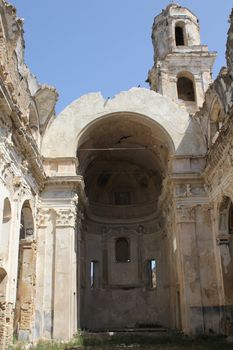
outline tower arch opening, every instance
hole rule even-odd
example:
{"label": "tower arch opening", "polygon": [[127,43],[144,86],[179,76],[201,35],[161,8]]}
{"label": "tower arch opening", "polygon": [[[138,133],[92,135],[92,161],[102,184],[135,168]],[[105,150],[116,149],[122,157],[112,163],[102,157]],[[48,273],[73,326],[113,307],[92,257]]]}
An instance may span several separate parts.
{"label": "tower arch opening", "polygon": [[185,46],[185,26],[183,22],[178,22],[177,24],[176,22],[175,29],[175,38],[176,46]]}
{"label": "tower arch opening", "polygon": [[[84,177],[85,190],[89,203],[84,215],[85,234],[82,234],[83,241],[79,243],[81,251],[80,256],[84,256],[82,252],[85,246],[85,259],[80,260],[80,283],[83,287],[81,291],[81,327],[93,330],[135,327],[139,327],[143,325],[170,325],[167,316],[169,312],[169,288],[163,288],[168,277],[161,272],[168,269],[166,255],[160,253],[166,251],[166,247],[162,247],[164,243],[161,239],[162,229],[161,209],[159,205],[159,199],[163,188],[162,183],[168,172],[170,156],[172,152],[172,140],[162,127],[155,122],[144,116],[133,113],[123,112],[112,114],[99,119],[89,125],[79,138],[77,154],[79,163],[78,173]],[[149,261],[156,261],[156,286],[152,288],[150,282],[152,274],[148,266]],[[91,284],[85,281],[94,280],[96,276],[89,276],[93,261],[98,268],[98,284]],[[130,312],[135,306],[135,299],[139,304],[137,315]]]}
{"label": "tower arch opening", "polygon": [[177,77],[177,90],[178,98],[179,100],[183,100],[185,102],[196,102],[195,89],[194,84],[194,80],[192,75],[188,73],[184,72],[180,73],[179,73]]}

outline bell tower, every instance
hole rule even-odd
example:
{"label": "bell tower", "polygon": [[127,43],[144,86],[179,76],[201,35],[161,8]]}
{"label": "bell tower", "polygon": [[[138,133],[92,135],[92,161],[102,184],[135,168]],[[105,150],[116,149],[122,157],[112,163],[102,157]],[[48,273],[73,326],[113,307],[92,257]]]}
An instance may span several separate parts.
{"label": "bell tower", "polygon": [[188,109],[188,113],[194,113],[202,106],[204,99],[204,95],[209,85],[212,81],[212,69],[216,56],[216,52],[210,52],[205,44],[201,46],[199,20],[195,15],[187,9],[177,4],[171,3],[159,16],[155,17],[152,29],[152,41],[154,49],[154,66],[149,72],[148,79],[151,89],[161,94],[169,97],[174,101]]}

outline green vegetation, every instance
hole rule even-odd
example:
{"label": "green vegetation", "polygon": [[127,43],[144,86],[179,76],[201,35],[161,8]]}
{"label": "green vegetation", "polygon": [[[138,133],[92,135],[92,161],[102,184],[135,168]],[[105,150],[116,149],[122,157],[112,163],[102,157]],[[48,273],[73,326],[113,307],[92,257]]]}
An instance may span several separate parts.
{"label": "green vegetation", "polygon": [[[79,332],[73,339],[73,340],[67,343],[48,341],[41,341],[36,345],[32,346],[31,349],[36,350],[74,350],[81,347],[88,347],[88,350],[92,347],[97,350],[119,350],[119,348],[129,348],[133,350],[137,348],[152,350],[229,350],[233,350],[233,344],[228,343],[224,337],[218,336],[213,336],[209,337],[205,336],[194,337],[190,337],[179,334],[171,335],[163,335],[161,336],[133,334],[128,333],[121,335],[116,334],[103,336],[97,334],[95,335],[90,335],[87,333],[83,333]],[[24,350],[24,344],[20,343],[16,344],[8,349],[10,350]]]}

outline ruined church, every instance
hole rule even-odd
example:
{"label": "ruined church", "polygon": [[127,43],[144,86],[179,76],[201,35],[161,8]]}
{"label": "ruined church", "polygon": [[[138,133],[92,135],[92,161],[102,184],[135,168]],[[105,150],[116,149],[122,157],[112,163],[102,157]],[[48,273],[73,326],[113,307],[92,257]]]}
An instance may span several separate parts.
{"label": "ruined church", "polygon": [[48,85],[40,85],[24,63],[24,45],[22,20],[17,17],[15,8],[4,0],[0,0],[0,313],[0,349],[7,349],[14,335],[23,340],[34,341],[38,339],[69,339],[80,329],[95,331],[150,327],[162,327],[181,331],[187,334],[233,334],[233,11],[231,15],[226,50],[227,67],[222,68],[216,80],[212,81],[212,68],[217,54],[201,43],[198,18],[188,9],[172,3],[155,18],[152,29],[152,42],[154,49],[154,64],[148,75],[149,88],[133,88],[107,100],[98,93],[90,93],[77,99],[56,116],[55,107],[58,96],[56,89]]}

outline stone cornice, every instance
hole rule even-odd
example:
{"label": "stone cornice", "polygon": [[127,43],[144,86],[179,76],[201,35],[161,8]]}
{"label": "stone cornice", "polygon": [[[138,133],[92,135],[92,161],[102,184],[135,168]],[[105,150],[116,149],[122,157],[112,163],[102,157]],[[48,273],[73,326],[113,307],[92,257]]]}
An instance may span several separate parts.
{"label": "stone cornice", "polygon": [[175,183],[179,183],[179,182],[183,183],[185,180],[185,182],[189,181],[193,181],[198,182],[196,181],[202,182],[203,180],[203,176],[198,172],[186,172],[182,173],[173,173],[170,175],[169,176],[169,180],[173,181]]}
{"label": "stone cornice", "polygon": [[32,137],[28,132],[26,126],[25,126],[21,117],[21,113],[18,107],[14,104],[8,91],[0,78],[0,89],[2,96],[1,102],[4,106],[8,113],[13,125],[13,137],[20,148],[23,154],[27,160],[30,169],[36,181],[41,188],[43,187],[43,183],[46,177],[45,173],[43,169],[42,160],[39,152]]}
{"label": "stone cornice", "polygon": [[60,176],[48,177],[45,182],[45,186],[54,186],[67,187],[72,188],[73,191],[77,192],[83,206],[85,206],[88,204],[88,200],[85,193],[83,176],[79,175],[75,175],[77,176]]}
{"label": "stone cornice", "polygon": [[75,188],[80,188],[80,186],[83,190],[84,188],[83,176],[79,175],[75,175],[77,176],[59,176],[47,177],[46,182],[45,180],[45,185],[53,185],[72,186]]}

